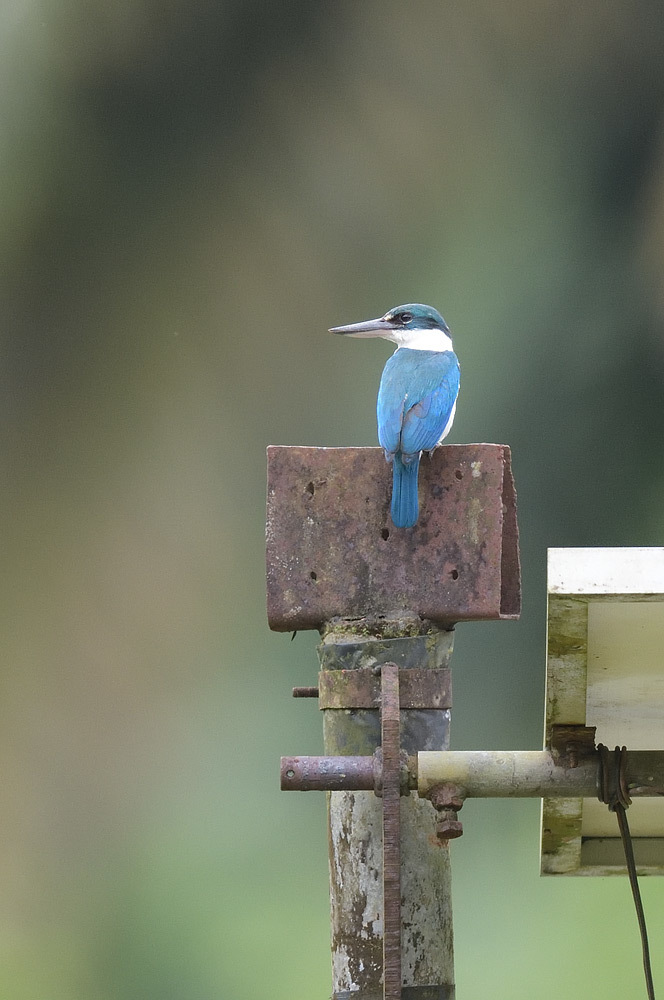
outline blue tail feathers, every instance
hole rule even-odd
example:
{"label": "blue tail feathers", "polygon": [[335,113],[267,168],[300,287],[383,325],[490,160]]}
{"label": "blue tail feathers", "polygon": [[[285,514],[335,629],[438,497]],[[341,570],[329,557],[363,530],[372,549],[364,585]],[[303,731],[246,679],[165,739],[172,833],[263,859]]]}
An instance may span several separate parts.
{"label": "blue tail feathers", "polygon": [[391,517],[395,526],[404,528],[411,527],[415,524],[418,518],[418,485],[419,455],[407,464],[403,462],[400,453],[395,453],[393,461],[393,485],[391,505]]}

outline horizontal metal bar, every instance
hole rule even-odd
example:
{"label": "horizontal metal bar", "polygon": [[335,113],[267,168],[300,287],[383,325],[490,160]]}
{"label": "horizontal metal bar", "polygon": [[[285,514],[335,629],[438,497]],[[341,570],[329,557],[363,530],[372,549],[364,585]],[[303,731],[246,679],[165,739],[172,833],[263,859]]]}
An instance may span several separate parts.
{"label": "horizontal metal bar", "polygon": [[298,686],[292,688],[292,698],[313,698],[317,699],[319,696],[319,691],[318,687],[308,686]]}
{"label": "horizontal metal bar", "polygon": [[294,790],[298,791],[321,790],[327,791],[344,790],[375,790],[374,756],[333,756],[323,757],[308,756],[304,757],[281,757],[281,790]]}
{"label": "horizontal metal bar", "polygon": [[[580,757],[576,767],[563,766],[555,760],[550,751],[425,751],[418,753],[418,794],[428,798],[434,788],[445,781],[459,785],[468,797],[524,797],[571,798],[596,797],[598,793],[599,753]],[[630,796],[656,796],[664,794],[664,751],[628,751],[625,773]]]}
{"label": "horizontal metal bar", "polygon": [[[417,788],[419,796],[428,798],[436,787],[444,783],[451,783],[459,787],[465,797],[523,797],[578,798],[596,797],[598,793],[599,752],[581,756],[575,768],[558,762],[549,750],[536,751],[422,751],[417,754],[417,784],[414,772],[415,758],[409,760],[410,788]],[[373,790],[380,785],[381,776],[373,756],[307,756],[303,757],[282,757],[281,762],[281,790]],[[627,751],[625,776],[630,797],[664,796],[664,751]]]}

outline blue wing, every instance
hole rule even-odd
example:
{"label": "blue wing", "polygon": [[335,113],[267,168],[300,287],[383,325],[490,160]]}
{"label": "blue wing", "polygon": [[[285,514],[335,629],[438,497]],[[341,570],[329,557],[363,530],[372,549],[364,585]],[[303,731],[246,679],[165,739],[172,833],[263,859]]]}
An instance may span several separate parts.
{"label": "blue wing", "polygon": [[459,389],[460,374],[458,360],[453,352],[419,351],[402,347],[388,359],[382,377],[378,397],[377,409],[379,442],[389,458],[399,451],[405,456],[417,455],[424,450],[432,450],[440,439],[452,413]]}

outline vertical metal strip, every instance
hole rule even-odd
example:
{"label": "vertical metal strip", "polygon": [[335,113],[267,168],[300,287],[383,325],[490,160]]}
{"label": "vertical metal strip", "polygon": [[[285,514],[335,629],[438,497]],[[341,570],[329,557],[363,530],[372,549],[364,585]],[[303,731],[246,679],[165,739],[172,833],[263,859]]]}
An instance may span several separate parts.
{"label": "vertical metal strip", "polygon": [[383,990],[384,1000],[401,1000],[401,889],[400,866],[400,715],[398,666],[394,663],[387,663],[381,667],[381,730],[383,777],[382,801],[383,841]]}

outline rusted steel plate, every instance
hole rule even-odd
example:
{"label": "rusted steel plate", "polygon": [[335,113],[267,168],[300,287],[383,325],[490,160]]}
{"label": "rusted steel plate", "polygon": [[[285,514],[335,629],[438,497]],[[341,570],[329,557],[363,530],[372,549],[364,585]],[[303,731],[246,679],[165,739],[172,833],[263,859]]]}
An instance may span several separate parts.
{"label": "rusted steel plate", "polygon": [[378,618],[411,614],[448,627],[459,621],[516,618],[520,611],[520,576],[515,497],[508,446],[492,444],[440,446],[430,459],[424,455],[420,469],[420,518],[413,529],[396,529],[389,516],[392,472],[379,448],[320,448],[269,446],[266,544],[268,625],[275,630],[314,629],[335,618]]}
{"label": "rusted steel plate", "polygon": [[[370,709],[379,707],[381,687],[380,679],[371,668],[356,668],[358,669],[321,671],[319,675],[319,709]],[[399,671],[400,709],[451,709],[451,674],[449,668],[410,668]]]}

